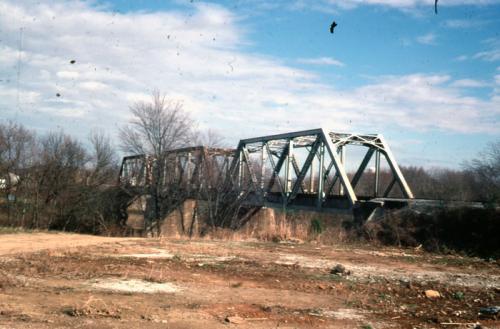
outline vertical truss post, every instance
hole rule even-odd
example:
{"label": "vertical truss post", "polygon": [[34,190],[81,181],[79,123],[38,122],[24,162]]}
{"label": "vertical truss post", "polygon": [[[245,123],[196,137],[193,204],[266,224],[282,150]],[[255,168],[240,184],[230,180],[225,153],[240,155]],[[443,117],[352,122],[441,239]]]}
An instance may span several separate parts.
{"label": "vertical truss post", "polygon": [[285,193],[288,197],[292,189],[292,179],[291,172],[293,168],[293,163],[292,165],[293,157],[293,139],[288,140],[288,153],[286,165],[285,182]]}
{"label": "vertical truss post", "polygon": [[265,197],[266,192],[265,191],[265,166],[267,158],[266,145],[266,141],[262,142],[261,159],[261,168],[260,187],[260,193],[262,197]]}
{"label": "vertical truss post", "polygon": [[324,178],[324,162],[325,146],[323,141],[321,141],[321,143],[319,147],[319,160],[318,181],[317,202],[317,208],[321,208],[322,206],[323,200]]}
{"label": "vertical truss post", "polygon": [[[141,170],[139,170],[137,175],[136,184],[142,184],[141,179],[144,178],[144,181],[147,185],[147,178],[149,177],[148,172],[148,168],[146,162],[147,157],[144,157],[144,159],[142,162]],[[137,169],[139,160],[140,159],[136,159],[135,162],[135,166]],[[141,176],[142,174],[142,178]]]}
{"label": "vertical truss post", "polygon": [[380,164],[380,154],[379,150],[376,150],[375,153],[375,175],[374,180],[375,178],[374,185],[374,197],[378,197],[379,183]]}
{"label": "vertical truss post", "polygon": [[168,172],[169,156],[167,155],[166,154],[164,162],[162,166],[163,169],[162,178],[165,185],[169,183],[168,180]]}
{"label": "vertical truss post", "polygon": [[191,152],[189,152],[187,153],[186,164],[186,177],[188,193],[190,191],[191,187],[191,180],[192,176],[191,167]]}
{"label": "vertical truss post", "polygon": [[311,162],[310,169],[310,174],[309,189],[309,193],[313,193],[314,189],[314,162],[315,164],[314,158]]}
{"label": "vertical truss post", "polygon": [[129,176],[128,169],[128,163],[127,161],[123,161],[122,168],[122,177],[124,182],[129,183],[129,179],[128,174]]}
{"label": "vertical truss post", "polygon": [[166,185],[168,182],[168,174],[167,176],[168,167],[167,169],[169,159],[168,155],[165,155],[164,158],[164,162],[160,165],[162,165],[162,180],[164,185]]}
{"label": "vertical truss post", "polygon": [[[346,153],[345,146],[340,146],[339,149],[340,160],[341,164],[344,168],[345,170],[346,158]],[[343,184],[339,184],[339,195],[343,196],[344,194],[344,188]]]}
{"label": "vertical truss post", "polygon": [[180,181],[178,177],[179,177],[179,158],[177,154],[175,154],[174,163],[174,182],[176,182]]}
{"label": "vertical truss post", "polygon": [[197,183],[201,188],[203,185],[203,178],[202,180],[204,161],[204,157],[205,149],[203,148],[202,150],[197,152],[198,154],[196,160],[196,165],[197,171],[196,169],[197,175]]}
{"label": "vertical truss post", "polygon": [[243,170],[244,172],[243,155],[242,148],[239,148],[238,151],[238,187],[241,188],[243,184]]}

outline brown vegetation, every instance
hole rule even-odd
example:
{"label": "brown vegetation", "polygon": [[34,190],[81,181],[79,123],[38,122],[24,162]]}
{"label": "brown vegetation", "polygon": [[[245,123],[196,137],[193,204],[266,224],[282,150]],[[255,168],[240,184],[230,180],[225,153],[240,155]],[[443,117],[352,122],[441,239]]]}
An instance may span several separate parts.
{"label": "brown vegetation", "polygon": [[[464,328],[460,323],[478,323],[487,328],[496,328],[499,321],[493,316],[479,313],[482,307],[499,304],[499,268],[497,263],[469,257],[434,255],[421,250],[355,246],[343,244],[328,246],[317,243],[302,244],[297,241],[267,242],[233,242],[207,240],[119,239],[92,237],[94,245],[101,238],[106,244],[67,249],[73,239],[58,233],[58,239],[49,240],[55,247],[60,240],[60,249],[45,251],[32,249],[30,253],[0,253],[0,326],[8,328],[207,328],[235,327],[242,328],[368,328],[448,328],[451,322],[453,327]],[[37,239],[37,234],[15,235],[29,245],[29,239]],[[438,291],[440,298],[426,298],[426,291]],[[345,268],[340,274],[331,274],[332,269]]]}
{"label": "brown vegetation", "polygon": [[[109,138],[100,133],[90,134],[88,146],[61,131],[38,136],[20,124],[9,122],[0,126],[0,226],[21,227],[32,229],[51,229],[100,234],[129,234],[132,230],[126,225],[127,217],[126,209],[134,202],[135,196],[117,186],[117,156]],[[428,169],[413,167],[401,168],[417,198],[484,201],[491,205],[492,210],[455,210],[443,209],[433,214],[424,215],[407,212],[388,214],[381,220],[364,226],[363,236],[372,241],[405,245],[423,244],[435,250],[443,247],[471,251],[477,254],[498,254],[498,246],[489,234],[498,228],[498,213],[492,208],[497,207],[500,196],[500,141],[489,146],[478,158],[463,164],[462,169]],[[121,130],[122,149],[128,152],[149,154],[153,158],[151,184],[147,186],[147,211],[142,212],[145,219],[142,227],[159,235],[165,219],[174,211],[185,212],[182,205],[188,196],[204,200],[194,206],[189,223],[180,222],[183,235],[193,236],[195,229],[206,235],[214,236],[225,230],[247,230],[259,224],[247,223],[256,210],[242,206],[243,194],[237,193],[230,182],[208,184],[212,188],[191,192],[190,196],[183,195],[178,185],[169,182],[159,164],[168,163],[167,151],[203,140],[212,145],[220,142],[220,137],[211,131],[204,137],[195,128],[195,123],[184,111],[179,103],[173,103],[156,91],[151,102],[136,103],[131,108],[133,120]],[[353,236],[351,231],[347,230],[340,234],[326,233],[328,216],[314,214],[302,215],[303,219],[298,220],[291,210],[275,218],[276,226],[288,227],[285,232],[297,222],[301,223],[292,235],[306,239],[326,239],[333,234],[346,239]],[[368,171],[356,187],[356,193],[367,196],[373,188],[373,178]],[[262,239],[281,239],[290,237],[290,233],[274,233],[258,234]],[[207,165],[206,179],[217,176],[217,171]],[[390,180],[388,171],[380,174],[381,185]]]}
{"label": "brown vegetation", "polygon": [[387,213],[381,218],[366,223],[358,230],[358,234],[369,241],[386,245],[394,245],[405,247],[415,247],[420,246],[428,251],[449,253],[450,252],[460,252],[483,257],[496,259],[500,258],[500,239],[498,239],[498,233],[500,214],[500,210],[492,208],[488,209],[462,208],[447,209],[447,208],[433,210],[433,212],[421,213],[407,209]]}

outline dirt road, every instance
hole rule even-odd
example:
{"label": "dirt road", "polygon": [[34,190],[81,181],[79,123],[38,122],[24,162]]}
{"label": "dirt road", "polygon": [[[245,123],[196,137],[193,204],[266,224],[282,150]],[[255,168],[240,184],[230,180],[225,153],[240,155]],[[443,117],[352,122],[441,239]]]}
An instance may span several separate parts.
{"label": "dirt road", "polygon": [[57,249],[63,249],[80,247],[104,243],[124,241],[131,241],[131,238],[117,238],[75,234],[61,233],[20,233],[16,234],[8,234],[0,235],[0,255],[4,255],[16,253],[33,252],[42,250]]}
{"label": "dirt road", "polygon": [[[436,255],[413,250],[383,249],[366,246],[326,246],[313,244],[143,239],[117,239],[57,234],[57,239],[37,234],[23,236],[16,254],[15,237],[8,237],[10,247],[1,246],[0,257],[0,328],[252,328],[472,328],[475,322],[490,328],[500,328],[499,321],[493,316],[478,314],[481,307],[500,304],[500,268],[499,263],[472,258]],[[430,289],[438,291],[441,297],[428,299],[424,292]],[[345,267],[344,273],[331,274],[331,269],[339,263]],[[3,236],[0,236],[0,245],[4,244]],[[50,251],[43,241],[49,241]],[[31,245],[27,250],[22,244]]]}

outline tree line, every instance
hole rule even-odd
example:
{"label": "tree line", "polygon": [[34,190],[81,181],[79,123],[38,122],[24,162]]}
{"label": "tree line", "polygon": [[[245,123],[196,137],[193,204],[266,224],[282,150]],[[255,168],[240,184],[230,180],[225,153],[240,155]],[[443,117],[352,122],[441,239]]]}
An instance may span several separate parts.
{"label": "tree line", "polygon": [[[120,146],[114,147],[109,136],[99,131],[92,132],[85,143],[60,130],[39,134],[16,122],[0,122],[0,226],[17,226],[32,229],[48,229],[67,230],[99,234],[126,234],[125,220],[127,216],[124,210],[131,196],[117,186],[119,167],[118,149],[129,154],[147,154],[153,156],[159,164],[166,160],[167,151],[181,147],[197,145],[220,146],[222,138],[213,132],[201,133],[195,122],[183,108],[182,104],[168,99],[156,91],[150,101],[134,103],[130,108],[133,119],[119,130]],[[402,167],[403,172],[416,197],[423,198],[490,202],[497,203],[500,199],[500,141],[488,145],[478,157],[462,164],[460,169],[427,169],[420,167]],[[152,201],[153,220],[159,223],[165,212],[162,208],[163,199],[168,198],[162,189],[164,171],[153,170],[154,179],[149,191]],[[357,188],[360,192],[369,194],[371,184],[361,182]],[[390,179],[388,172],[381,172],[381,181]]]}

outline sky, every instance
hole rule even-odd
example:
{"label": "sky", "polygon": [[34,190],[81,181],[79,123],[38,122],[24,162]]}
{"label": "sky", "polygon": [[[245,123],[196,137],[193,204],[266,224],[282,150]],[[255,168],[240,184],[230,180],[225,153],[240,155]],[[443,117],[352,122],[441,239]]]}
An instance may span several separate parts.
{"label": "sky", "polygon": [[[84,140],[92,130],[104,130],[119,145],[117,130],[131,119],[129,107],[136,102],[149,100],[153,91],[158,90],[175,102],[180,102],[202,130],[211,129],[225,137],[225,144],[236,147],[238,139],[321,127],[338,132],[383,134],[401,165],[457,168],[475,156],[490,142],[500,140],[500,0],[439,0],[438,14],[434,14],[434,0],[238,0],[216,1],[179,0],[131,1],[44,1],[0,0],[0,122],[17,121],[41,134],[51,130],[60,130]],[[333,20],[338,24],[332,35],[329,30]]]}

